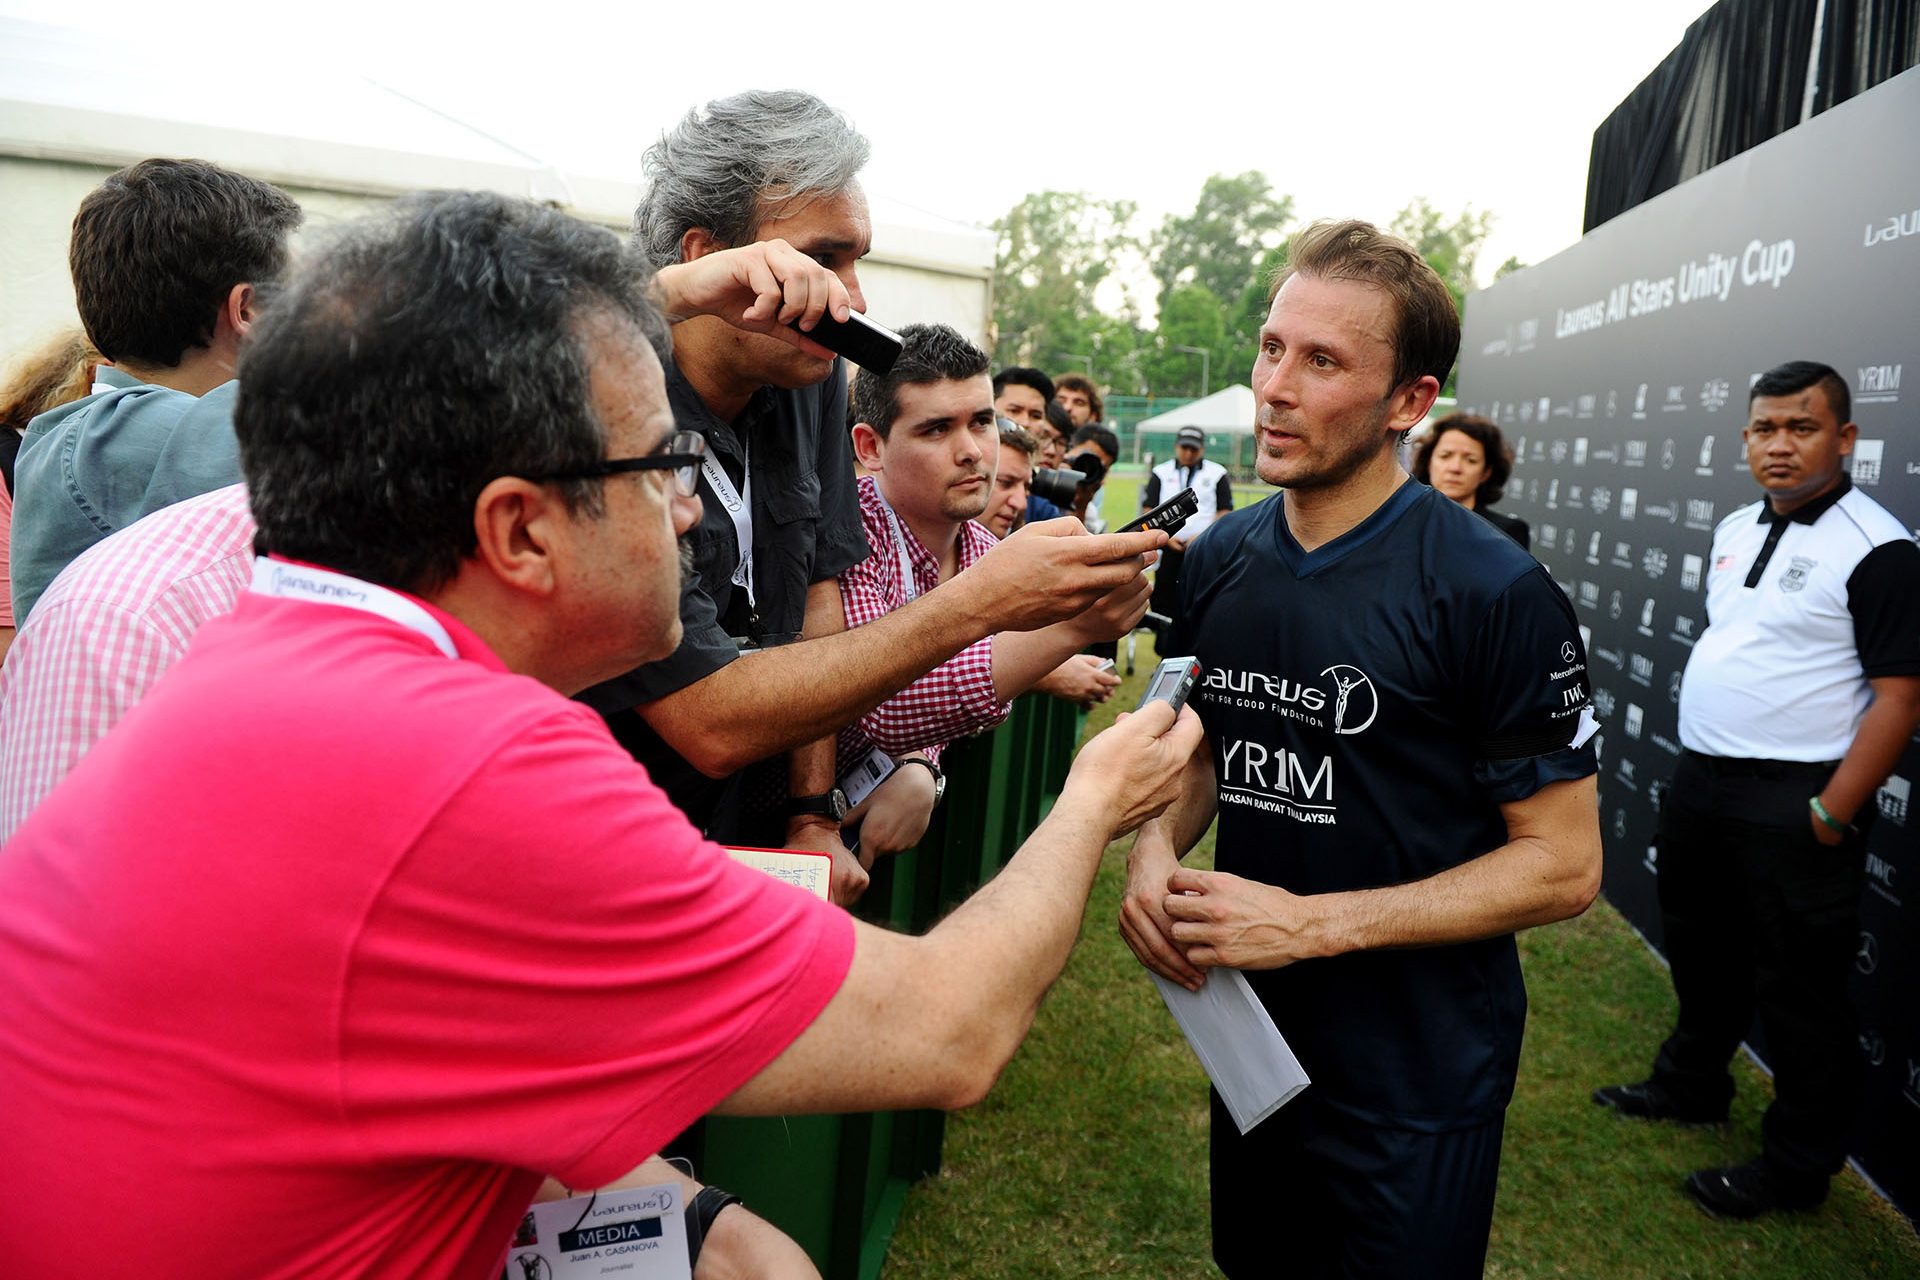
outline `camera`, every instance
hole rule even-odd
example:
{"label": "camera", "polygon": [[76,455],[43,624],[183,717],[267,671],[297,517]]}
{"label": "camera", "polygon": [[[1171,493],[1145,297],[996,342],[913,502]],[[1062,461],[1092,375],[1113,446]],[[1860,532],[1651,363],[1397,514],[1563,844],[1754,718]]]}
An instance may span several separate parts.
{"label": "camera", "polygon": [[1088,477],[1081,471],[1064,468],[1056,469],[1036,468],[1032,473],[1028,490],[1032,495],[1049,501],[1064,511],[1072,507],[1078,488]]}

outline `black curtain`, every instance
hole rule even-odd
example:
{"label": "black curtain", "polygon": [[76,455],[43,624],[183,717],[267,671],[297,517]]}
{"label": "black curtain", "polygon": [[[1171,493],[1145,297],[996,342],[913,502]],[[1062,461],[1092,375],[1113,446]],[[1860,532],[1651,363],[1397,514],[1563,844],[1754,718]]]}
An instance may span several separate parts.
{"label": "black curtain", "polygon": [[1815,111],[1824,111],[1920,63],[1920,0],[1828,0],[1819,59]]}
{"label": "black curtain", "polygon": [[[1690,26],[1679,45],[1595,131],[1590,160],[1584,227],[1586,231],[1800,122],[1819,0],[1722,0]],[[1825,110],[1920,62],[1920,0],[1826,0],[1813,110]]]}

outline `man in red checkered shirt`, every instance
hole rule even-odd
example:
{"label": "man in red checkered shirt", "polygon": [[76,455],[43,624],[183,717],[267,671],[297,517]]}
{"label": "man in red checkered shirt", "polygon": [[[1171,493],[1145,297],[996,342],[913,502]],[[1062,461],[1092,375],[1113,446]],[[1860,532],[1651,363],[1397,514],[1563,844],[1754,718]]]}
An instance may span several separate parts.
{"label": "man in red checkered shirt", "polygon": [[[853,452],[867,474],[858,481],[862,520],[872,555],[839,576],[846,626],[857,627],[904,606],[957,575],[996,544],[995,536],[978,521],[991,496],[999,448],[999,430],[986,354],[945,325],[912,325],[901,331],[905,349],[885,377],[862,372],[853,387]],[[943,789],[938,757],[947,741],[991,729],[1007,717],[1010,699],[1037,686],[1082,701],[1102,700],[1119,681],[1081,648],[1128,633],[1144,613],[1147,596],[1130,583],[1076,617],[1037,631],[999,633],[971,645],[841,731],[837,754],[841,788],[855,805],[847,826],[858,825],[861,862],[910,847],[920,838]]]}

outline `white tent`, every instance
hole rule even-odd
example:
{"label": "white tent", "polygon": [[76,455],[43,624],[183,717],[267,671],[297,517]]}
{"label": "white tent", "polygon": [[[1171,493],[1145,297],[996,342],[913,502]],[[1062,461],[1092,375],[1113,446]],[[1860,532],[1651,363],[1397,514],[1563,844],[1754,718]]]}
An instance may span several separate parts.
{"label": "white tent", "polygon": [[1255,397],[1249,385],[1232,385],[1173,410],[1141,420],[1135,427],[1136,433],[1169,432],[1185,426],[1199,426],[1210,434],[1251,435],[1254,429]]}
{"label": "white tent", "polygon": [[[79,200],[113,170],[147,156],[195,156],[276,183],[302,204],[309,228],[365,211],[399,193],[425,188],[477,188],[545,201],[590,221],[625,231],[639,196],[637,149],[626,177],[569,173],[408,95],[351,73],[256,68],[243,104],[233,100],[234,71],[214,53],[153,35],[141,57],[101,57],[101,34],[0,17],[0,235],[0,361],[60,328],[77,325],[66,258],[71,221]],[[916,321],[944,321],[979,343],[987,340],[996,239],[988,230],[940,217],[883,192],[868,190],[875,244],[860,273],[871,315],[894,328]],[[690,104],[680,104],[636,131],[643,137],[671,122]]]}

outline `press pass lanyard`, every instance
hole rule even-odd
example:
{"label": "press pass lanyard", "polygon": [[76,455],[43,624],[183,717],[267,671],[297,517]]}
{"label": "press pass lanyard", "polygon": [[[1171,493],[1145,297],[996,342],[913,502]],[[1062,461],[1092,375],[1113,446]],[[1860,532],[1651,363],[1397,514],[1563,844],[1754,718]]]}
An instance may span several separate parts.
{"label": "press pass lanyard", "polygon": [[876,485],[875,492],[892,531],[902,586],[906,604],[917,600],[918,592],[907,545],[907,539],[903,527],[894,511]]}
{"label": "press pass lanyard", "polygon": [[425,635],[449,658],[459,657],[451,637],[439,621],[417,603],[391,590],[342,574],[320,568],[259,557],[255,561],[251,588],[258,594],[352,608],[377,615]]}
{"label": "press pass lanyard", "polygon": [[734,527],[739,555],[739,562],[731,578],[732,584],[745,590],[750,610],[757,608],[752,568],[753,541],[751,497],[750,447],[743,444],[743,490],[736,490],[710,449],[702,459],[702,473],[713,492],[727,511]]}

